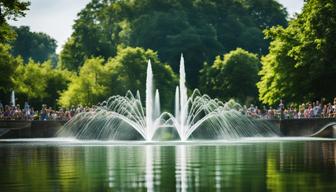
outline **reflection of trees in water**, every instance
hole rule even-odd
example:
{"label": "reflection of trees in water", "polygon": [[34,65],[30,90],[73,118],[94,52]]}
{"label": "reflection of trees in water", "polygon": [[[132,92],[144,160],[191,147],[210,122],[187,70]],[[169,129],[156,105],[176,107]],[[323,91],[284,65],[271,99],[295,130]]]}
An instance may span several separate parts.
{"label": "reflection of trees in water", "polygon": [[265,191],[270,190],[274,191],[313,190],[329,189],[336,186],[334,182],[336,175],[335,171],[336,167],[336,143],[329,141],[299,141],[289,142],[233,144],[211,146],[182,145],[174,146],[65,146],[61,147],[31,146],[10,146],[2,147],[0,151],[0,188],[5,191],[11,187],[17,187],[17,191],[29,190],[34,191],[42,190],[47,191],[57,190],[62,191],[176,191],[221,191],[225,190],[240,191]]}
{"label": "reflection of trees in water", "polygon": [[331,189],[336,187],[334,181],[336,176],[335,171],[335,160],[336,154],[335,147],[335,142],[329,142],[310,141],[306,142],[280,143],[279,147],[275,146],[271,146],[274,150],[270,150],[267,154],[267,189],[274,191],[295,191],[304,189],[308,189],[312,191],[315,191],[323,189]]}
{"label": "reflection of trees in water", "polygon": [[188,191],[194,191],[198,190],[203,191],[221,191],[225,190],[238,191],[262,191],[265,187],[265,165],[266,151],[264,145],[247,145],[233,144],[235,145],[215,146],[193,146],[187,147],[187,151]]}

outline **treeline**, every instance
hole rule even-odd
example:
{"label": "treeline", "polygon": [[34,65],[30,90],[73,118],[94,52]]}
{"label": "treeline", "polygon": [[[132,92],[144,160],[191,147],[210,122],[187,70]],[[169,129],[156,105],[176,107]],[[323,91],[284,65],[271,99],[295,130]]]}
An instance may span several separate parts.
{"label": "treeline", "polygon": [[287,13],[282,5],[273,0],[227,0],[223,1],[213,0],[166,0],[162,1],[152,0],[125,0],[119,1],[109,0],[92,0],[79,14],[73,26],[74,32],[64,47],[60,55],[60,62],[61,66],[70,70],[78,71],[86,59],[92,56],[100,56],[106,59],[116,56],[119,45],[145,48],[157,51],[160,60],[169,64],[175,72],[178,72],[180,56],[183,52],[186,61],[187,81],[190,88],[199,88],[199,72],[203,66],[204,62],[212,62],[216,56],[226,53],[239,47],[260,55],[268,53],[269,41],[264,39],[263,30],[276,25],[287,26]]}
{"label": "treeline", "polygon": [[272,104],[278,102],[281,98],[287,101],[291,101],[297,103],[315,100],[325,99],[331,101],[336,94],[336,38],[336,0],[308,0],[305,4],[301,14],[297,15],[295,19],[291,20],[286,28],[278,26],[265,31],[266,38],[272,41],[270,47],[270,52],[261,59],[263,65],[260,72],[261,80],[258,84],[259,94],[259,98],[263,103]]}
{"label": "treeline", "polygon": [[[287,13],[283,6],[273,0],[245,0],[241,1],[233,0],[219,1],[215,0],[207,1],[184,0],[162,1],[150,0],[130,1],[126,0],[120,1],[112,1],[92,0],[79,14],[73,27],[74,31],[62,50],[59,63],[61,67],[73,71],[79,71],[89,57],[101,57],[106,60],[117,56],[119,47],[139,47],[156,51],[159,60],[169,65],[175,74],[178,74],[180,54],[184,53],[187,76],[187,84],[190,89],[199,88],[204,92],[224,100],[234,98],[243,103],[258,101],[256,83],[260,80],[257,74],[261,66],[258,56],[268,53],[269,41],[264,39],[263,30],[276,25],[287,26]],[[212,65],[217,55],[229,54],[223,64],[215,69]],[[166,88],[157,82],[157,87],[161,90]],[[124,94],[127,88],[119,92],[113,93]],[[131,89],[133,87],[124,82]],[[243,77],[243,81],[238,80]],[[243,48],[237,50],[237,47]]]}
{"label": "treeline", "polygon": [[[128,0],[117,1],[111,0],[92,0],[79,14],[73,26],[74,32],[64,46],[59,56],[55,54],[56,42],[46,34],[30,32],[28,27],[10,28],[4,19],[1,20],[5,30],[0,31],[0,72],[5,75],[0,76],[0,99],[4,99],[14,89],[18,94],[20,101],[28,100],[32,103],[40,104],[44,102],[54,106],[89,105],[98,103],[115,94],[124,95],[128,89],[135,93],[138,89],[144,97],[147,60],[151,59],[154,70],[155,85],[160,91],[165,108],[171,108],[174,88],[177,84],[178,69],[180,54],[185,54],[188,88],[200,88],[202,92],[224,100],[235,99],[242,103],[260,102],[271,105],[275,104],[281,99],[297,102],[336,95],[336,90],[332,88],[336,79],[335,50],[334,40],[336,36],[335,14],[336,10],[334,0],[311,0],[306,2],[302,13],[287,22],[287,13],[284,7],[274,0],[228,0],[224,1],[210,0],[171,0],[167,1],[145,0],[134,1]],[[11,1],[10,5],[0,4],[1,8],[14,9],[12,17],[23,15],[29,5],[16,1]],[[9,16],[0,15],[5,18]]]}

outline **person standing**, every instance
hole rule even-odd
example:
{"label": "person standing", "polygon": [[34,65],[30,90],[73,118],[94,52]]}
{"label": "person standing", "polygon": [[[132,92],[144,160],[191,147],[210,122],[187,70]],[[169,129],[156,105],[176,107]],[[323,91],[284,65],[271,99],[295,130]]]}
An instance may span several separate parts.
{"label": "person standing", "polygon": [[2,103],[2,101],[0,101],[0,112],[3,113],[4,111],[4,107]]}
{"label": "person standing", "polygon": [[47,107],[44,103],[42,106],[42,107],[40,115],[41,115],[40,118],[40,119],[44,121],[48,120],[48,114]]}
{"label": "person standing", "polygon": [[31,112],[30,110],[30,107],[27,101],[25,101],[24,106],[24,112],[23,110],[26,121],[27,120],[31,119],[30,118]]}
{"label": "person standing", "polygon": [[281,98],[279,106],[280,114],[280,119],[284,119],[284,114],[285,106],[283,101]]}

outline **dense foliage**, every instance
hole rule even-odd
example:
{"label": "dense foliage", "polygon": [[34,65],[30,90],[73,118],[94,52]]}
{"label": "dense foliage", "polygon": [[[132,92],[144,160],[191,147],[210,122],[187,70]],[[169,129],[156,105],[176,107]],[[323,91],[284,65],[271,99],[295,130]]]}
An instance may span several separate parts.
{"label": "dense foliage", "polygon": [[[64,46],[59,58],[58,67],[54,67],[56,42],[46,34],[30,32],[29,27],[11,28],[5,20],[23,16],[29,4],[16,0],[0,0],[0,101],[9,98],[10,91],[14,89],[17,93],[20,101],[27,100],[37,104],[46,103],[56,106],[56,101],[63,106],[96,104],[115,94],[124,95],[129,88],[134,94],[138,89],[144,98],[147,61],[151,59],[155,77],[155,83],[160,90],[164,108],[171,108],[175,90],[180,54],[184,53],[186,64],[188,88],[200,87],[203,92],[224,100],[235,99],[242,103],[257,102],[258,92],[260,101],[272,105],[283,99],[294,102],[325,98],[329,99],[336,94],[334,87],[336,80],[336,43],[336,2],[332,0],[306,0],[302,14],[296,15],[288,24],[286,10],[275,0],[169,0],[164,1],[150,0],[92,0],[79,14],[73,27],[74,31]],[[258,56],[262,56],[261,65]]]}
{"label": "dense foliage", "polygon": [[336,95],[335,83],[336,81],[336,43],[336,1],[332,0],[309,0],[306,3],[301,14],[295,19],[290,22],[288,28],[278,27],[274,27],[266,31],[266,37],[272,40],[270,47],[270,53],[266,56],[262,58],[261,80],[258,85],[261,101],[268,104],[274,104],[282,98],[289,101],[300,102],[303,100],[320,99],[325,96],[328,99]]}
{"label": "dense foliage", "polygon": [[53,68],[50,60],[47,61],[41,64],[30,59],[26,65],[20,57],[15,57],[10,54],[11,49],[9,45],[0,44],[0,101],[4,101],[9,104],[9,99],[10,91],[14,90],[17,94],[17,98],[19,102],[29,101],[30,103],[35,104],[47,103],[51,106],[56,107],[56,102],[60,95],[60,92],[66,88],[73,74],[68,71],[57,68]]}
{"label": "dense foliage", "polygon": [[210,62],[217,55],[225,53],[237,47],[241,47],[251,52],[264,54],[268,52],[268,41],[264,39],[262,31],[266,28],[276,25],[286,26],[286,12],[282,5],[273,0],[227,0],[223,1],[211,0],[171,0],[167,1],[147,0],[124,0],[120,1],[110,0],[92,0],[79,14],[74,26],[74,32],[65,45],[60,57],[60,65],[69,69],[78,71],[86,59],[92,56],[100,56],[106,59],[113,57],[117,54],[117,47],[122,44],[128,46],[137,46],[157,51],[160,59],[164,62],[168,62],[175,72],[178,72],[179,54],[184,53],[186,60],[187,79],[190,87],[197,87],[199,73],[204,61]]}
{"label": "dense foliage", "polygon": [[28,10],[29,2],[22,2],[18,0],[0,0],[0,100],[4,101],[8,101],[10,91],[13,90],[14,83],[13,76],[16,69],[22,61],[20,58],[15,58],[10,54],[11,48],[10,46],[6,44],[9,40],[12,40],[16,35],[7,22],[8,19],[16,19],[17,17],[24,16],[26,10]]}
{"label": "dense foliage", "polygon": [[42,64],[34,62],[33,60],[29,60],[28,64],[21,63],[16,70],[13,77],[14,81],[15,90],[18,94],[18,98],[21,102],[28,101],[33,104],[48,103],[49,106],[55,107],[57,99],[60,97],[60,92],[67,88],[67,85],[71,79],[72,75],[69,71],[58,69],[54,69],[51,64],[50,60],[43,63]]}
{"label": "dense foliage", "polygon": [[0,43],[3,43],[10,39],[14,38],[14,34],[7,22],[8,19],[12,19],[14,20],[18,17],[24,16],[25,15],[25,11],[28,10],[28,7],[30,3],[26,1],[14,0],[0,0]]}
{"label": "dense foliage", "polygon": [[28,26],[23,26],[19,27],[13,27],[14,31],[16,32],[16,36],[15,40],[11,42],[12,48],[12,54],[15,56],[19,55],[23,58],[25,63],[29,61],[29,59],[33,59],[35,61],[40,62],[44,62],[52,58],[56,58],[56,46],[57,48],[56,40],[52,38],[48,35],[44,33],[38,32],[32,32]]}
{"label": "dense foliage", "polygon": [[108,88],[106,85],[106,75],[104,67],[104,59],[100,58],[91,58],[86,60],[83,66],[80,70],[79,75],[74,77],[66,90],[62,94],[59,101],[60,105],[68,107],[72,105],[80,105],[78,104],[87,105],[91,105],[96,104],[101,101],[105,99],[104,96],[106,93]]}
{"label": "dense foliage", "polygon": [[205,65],[202,71],[202,77],[201,75],[202,83],[202,89],[212,96],[228,101],[229,99],[233,98],[242,103],[246,103],[253,102],[257,101],[258,95],[256,84],[259,80],[258,73],[260,64],[261,65],[257,55],[248,52],[240,48],[230,52],[223,57],[217,56],[213,64],[211,65]]}
{"label": "dense foliage", "polygon": [[86,60],[80,70],[79,75],[73,78],[67,90],[64,91],[59,101],[60,105],[64,106],[79,105],[77,104],[88,105],[97,104],[112,95],[124,95],[130,89],[135,95],[137,90],[139,90],[144,99],[146,80],[146,72],[148,59],[151,60],[154,73],[154,80],[156,84],[160,86],[161,99],[166,101],[163,105],[167,108],[172,106],[171,100],[176,82],[176,77],[171,68],[166,64],[160,62],[156,53],[151,50],[145,50],[141,48],[135,48],[127,47],[125,48],[119,47],[116,56],[105,61],[103,58],[99,57],[90,58]]}
{"label": "dense foliage", "polygon": [[22,63],[22,59],[15,57],[13,57],[10,53],[10,45],[0,44],[0,86],[0,100],[4,100],[5,98],[4,96],[8,94],[12,89],[13,91],[14,83],[13,76],[18,66]]}

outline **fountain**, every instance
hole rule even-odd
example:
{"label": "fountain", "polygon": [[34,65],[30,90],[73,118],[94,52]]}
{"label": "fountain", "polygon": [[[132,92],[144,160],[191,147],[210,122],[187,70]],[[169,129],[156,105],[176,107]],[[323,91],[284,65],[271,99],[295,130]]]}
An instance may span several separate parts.
{"label": "fountain", "polygon": [[15,92],[16,91],[12,90],[11,95],[11,104],[12,106],[16,106],[15,97]]}
{"label": "fountain", "polygon": [[58,135],[64,137],[74,137],[79,139],[110,140],[134,140],[143,139],[147,141],[152,141],[157,130],[163,128],[171,128],[175,129],[180,140],[184,141],[192,139],[235,139],[245,137],[255,137],[276,136],[280,134],[273,126],[264,121],[260,121],[246,116],[240,112],[241,106],[236,103],[233,104],[229,102],[225,103],[217,99],[213,99],[206,95],[202,95],[196,88],[189,98],[187,94],[185,66],[183,55],[181,55],[180,66],[180,79],[175,91],[175,115],[165,112],[161,113],[160,104],[160,97],[159,90],[156,89],[155,94],[153,88],[153,72],[150,60],[148,62],[146,84],[146,92],[145,109],[142,105],[141,99],[139,91],[134,96],[132,92],[128,91],[125,96],[116,95],[111,97],[98,106],[96,110],[78,114],[65,124],[63,128],[59,131]]}

